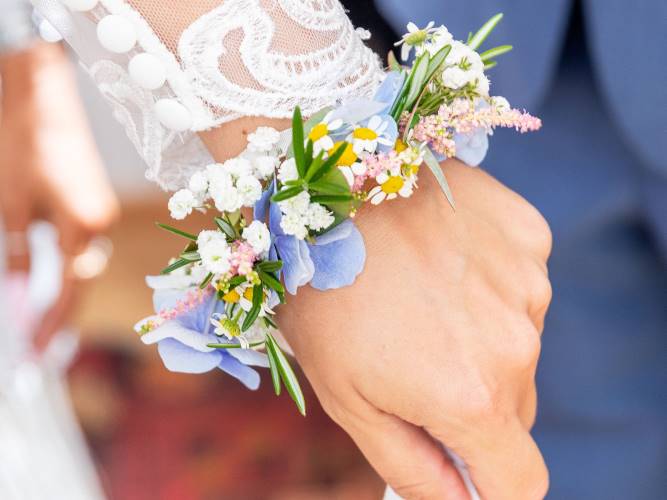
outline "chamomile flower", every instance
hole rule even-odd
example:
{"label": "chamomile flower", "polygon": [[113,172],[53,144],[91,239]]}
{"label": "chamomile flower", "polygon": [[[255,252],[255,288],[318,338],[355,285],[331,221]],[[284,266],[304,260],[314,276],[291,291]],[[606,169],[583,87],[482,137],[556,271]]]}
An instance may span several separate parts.
{"label": "chamomile flower", "polygon": [[432,57],[434,55],[447,45],[451,44],[453,37],[447,28],[443,24],[440,27],[434,28],[427,38],[426,43],[416,47],[416,53],[418,56],[427,51]]}
{"label": "chamomile flower", "polygon": [[407,25],[408,32],[402,36],[401,40],[395,43],[394,46],[401,46],[401,59],[406,62],[409,57],[412,48],[420,46],[426,41],[429,35],[433,31],[434,22],[431,20],[425,28],[421,29],[413,22],[409,22]]}
{"label": "chamomile flower", "polygon": [[412,195],[413,189],[413,182],[400,175],[390,175],[386,173],[382,173],[375,179],[379,184],[372,189],[368,194],[368,197],[373,205],[377,205],[386,200],[396,199],[399,195],[406,198]]}
{"label": "chamomile flower", "polygon": [[349,138],[349,141],[352,142],[354,152],[358,157],[366,152],[371,153],[375,152],[379,144],[392,146],[395,142],[382,135],[387,131],[388,121],[382,119],[379,115],[374,115],[369,120],[366,126],[356,127]]}
{"label": "chamomile flower", "polygon": [[[225,294],[221,299],[227,304],[237,304],[246,313],[252,309],[254,290],[253,285],[249,283],[243,283]],[[274,314],[273,310],[269,308],[266,293],[262,298],[262,303],[259,315],[261,317]]]}
{"label": "chamomile flower", "polygon": [[224,313],[213,313],[210,318],[210,322],[214,329],[214,334],[220,337],[224,337],[230,340],[238,340],[242,348],[249,348],[249,343],[241,333],[241,329],[238,323]]}
{"label": "chamomile flower", "polygon": [[319,154],[321,150],[328,151],[334,147],[334,142],[330,135],[331,133],[340,129],[343,125],[342,119],[332,119],[332,112],[329,112],[320,123],[316,124],[311,130],[308,135],[308,137],[313,143],[313,148],[314,154]]}

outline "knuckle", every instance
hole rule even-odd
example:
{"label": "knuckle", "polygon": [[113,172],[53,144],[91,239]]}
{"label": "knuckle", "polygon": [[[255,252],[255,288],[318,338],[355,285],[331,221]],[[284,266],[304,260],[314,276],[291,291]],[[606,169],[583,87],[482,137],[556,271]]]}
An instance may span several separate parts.
{"label": "knuckle", "polygon": [[552,233],[548,223],[541,213],[530,203],[526,202],[522,224],[526,234],[530,235],[534,250],[541,259],[547,260],[551,252],[553,240]]}
{"label": "knuckle", "polygon": [[502,414],[503,405],[502,404],[502,396],[498,386],[486,383],[479,383],[473,390],[469,391],[468,395],[459,407],[461,412],[462,421],[467,422],[486,422],[498,419]]}
{"label": "knuckle", "polygon": [[541,341],[539,333],[534,325],[530,321],[524,320],[525,326],[517,328],[509,350],[508,357],[511,361],[513,365],[521,369],[528,367],[532,367],[536,365],[541,351]]}

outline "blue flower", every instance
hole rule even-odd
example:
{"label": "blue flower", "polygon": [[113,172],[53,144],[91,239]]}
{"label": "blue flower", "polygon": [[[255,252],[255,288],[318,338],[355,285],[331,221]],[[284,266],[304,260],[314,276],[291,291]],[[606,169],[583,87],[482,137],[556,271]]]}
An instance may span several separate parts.
{"label": "blue flower", "polygon": [[268,214],[268,224],[272,237],[272,246],[270,252],[270,259],[275,260],[279,259],[283,261],[282,273],[286,289],[290,294],[295,295],[299,287],[308,284],[319,290],[333,289],[351,285],[364,268],[366,254],[362,235],[350,220],[346,220],[331,230],[315,238],[314,243],[309,243],[292,235],[286,235],[280,226],[281,213],[277,204],[269,201],[276,187],[272,186],[264,192],[262,197],[255,206],[255,219],[265,220]]}
{"label": "blue flower", "polygon": [[[249,389],[258,389],[260,381],[259,374],[249,366],[268,367],[266,355],[250,349],[216,349],[208,347],[207,344],[220,343],[220,339],[210,331],[210,319],[212,314],[222,311],[224,304],[218,300],[214,293],[204,297],[196,307],[190,308],[171,319],[161,322],[157,316],[149,317],[137,324],[136,329],[141,331],[141,326],[152,322],[158,325],[140,337],[145,344],[157,344],[159,353],[166,368],[173,372],[194,373],[204,373],[218,368],[238,379]],[[146,278],[148,285],[154,289],[154,304],[156,312],[176,307],[177,301],[186,301],[188,293],[196,293],[197,286],[182,287],[187,283],[185,276],[158,276]]]}
{"label": "blue flower", "polygon": [[479,165],[484,159],[488,150],[489,144],[487,131],[480,127],[467,134],[455,133],[453,136],[456,146],[456,157],[468,165],[474,167]]}

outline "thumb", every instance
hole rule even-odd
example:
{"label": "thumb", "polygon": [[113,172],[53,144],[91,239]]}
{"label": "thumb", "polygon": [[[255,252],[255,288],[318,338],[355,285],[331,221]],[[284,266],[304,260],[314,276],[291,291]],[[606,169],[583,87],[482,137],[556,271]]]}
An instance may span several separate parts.
{"label": "thumb", "polygon": [[406,422],[395,416],[383,412],[365,403],[366,408],[362,409],[363,415],[354,416],[342,425],[375,469],[396,493],[407,500],[418,499],[466,500],[470,497],[456,468],[440,445],[422,429]]}

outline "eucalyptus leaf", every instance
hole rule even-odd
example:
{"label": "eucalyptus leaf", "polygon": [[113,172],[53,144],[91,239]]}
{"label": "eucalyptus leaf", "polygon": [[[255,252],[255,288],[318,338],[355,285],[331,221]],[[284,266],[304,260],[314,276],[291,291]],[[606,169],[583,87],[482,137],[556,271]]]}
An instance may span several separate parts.
{"label": "eucalyptus leaf", "polygon": [[322,164],[313,174],[308,180],[313,182],[317,181],[333,169],[338,161],[342,157],[349,143],[343,141],[338,147]]}
{"label": "eucalyptus leaf", "polygon": [[279,260],[275,261],[264,261],[257,264],[256,268],[269,273],[279,271],[283,266],[283,262]]}
{"label": "eucalyptus leaf", "polygon": [[483,62],[488,62],[492,59],[508,52],[512,50],[514,46],[508,45],[502,45],[490,49],[480,54],[480,56]]}
{"label": "eucalyptus leaf", "polygon": [[200,289],[205,289],[210,283],[214,275],[210,271],[202,281],[199,286]]}
{"label": "eucalyptus leaf", "polygon": [[304,190],[303,186],[295,186],[281,190],[272,196],[271,200],[274,202],[283,201],[296,196]]}
{"label": "eucalyptus leaf", "polygon": [[252,325],[257,318],[261,309],[261,305],[263,301],[263,289],[262,285],[255,285],[253,288],[252,307],[246,314],[241,328],[243,332],[247,331]]}
{"label": "eucalyptus leaf", "polygon": [[451,50],[451,45],[447,45],[442,48],[430,59],[426,78],[426,82],[430,82],[430,81],[438,70],[442,65]]}
{"label": "eucalyptus leaf", "polygon": [[156,225],[162,229],[190,240],[195,241],[197,240],[197,236],[193,234],[186,232],[162,223],[156,222]]}
{"label": "eucalyptus leaf", "polygon": [[220,217],[214,217],[214,222],[218,227],[229,239],[234,240],[238,237],[237,233],[234,227],[226,220]]}
{"label": "eucalyptus leaf", "polygon": [[306,415],[306,409],[305,400],[297,378],[292,369],[286,357],[271,334],[266,335],[267,345],[274,349],[275,353],[275,360],[278,367],[281,378],[288,392],[296,404],[301,414],[304,416]]}
{"label": "eucalyptus leaf", "polygon": [[447,200],[455,211],[455,205],[452,193],[445,176],[439,163],[430,149],[427,146],[424,151],[424,161],[432,172],[441,188]]}
{"label": "eucalyptus leaf", "polygon": [[412,78],[405,102],[404,109],[410,109],[421,93],[426,82],[426,79],[429,67],[429,53],[426,52],[420,56],[415,63],[412,70]]}
{"label": "eucalyptus leaf", "polygon": [[189,262],[196,262],[200,260],[201,260],[201,258],[200,254],[196,251],[192,251],[188,252],[183,252],[180,256],[180,258],[185,260]]}
{"label": "eucalyptus leaf", "polygon": [[477,50],[482,44],[500,21],[504,18],[502,13],[498,13],[486,22],[468,41],[467,45],[474,50]]}
{"label": "eucalyptus leaf", "polygon": [[297,106],[294,111],[292,123],[292,144],[295,162],[300,177],[303,178],[305,175],[305,169],[306,167],[305,162],[304,139],[303,121],[300,108]]}
{"label": "eucalyptus leaf", "polygon": [[281,394],[281,388],[280,373],[277,362],[275,350],[270,342],[267,342],[266,345],[267,355],[269,363],[270,372],[275,394],[278,396]]}
{"label": "eucalyptus leaf", "polygon": [[257,271],[260,279],[265,285],[279,293],[284,293],[284,287],[276,277],[269,272],[259,269]]}
{"label": "eucalyptus leaf", "polygon": [[178,260],[174,262],[162,270],[160,274],[168,274],[176,270],[189,264],[192,262],[185,259],[178,259]]}

